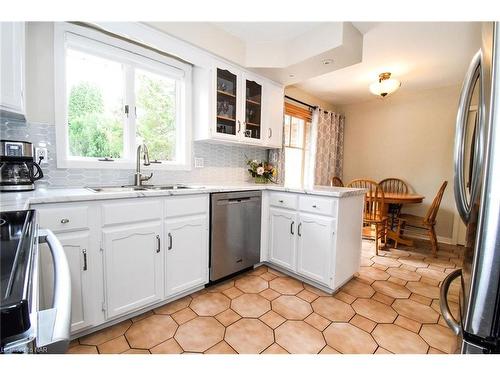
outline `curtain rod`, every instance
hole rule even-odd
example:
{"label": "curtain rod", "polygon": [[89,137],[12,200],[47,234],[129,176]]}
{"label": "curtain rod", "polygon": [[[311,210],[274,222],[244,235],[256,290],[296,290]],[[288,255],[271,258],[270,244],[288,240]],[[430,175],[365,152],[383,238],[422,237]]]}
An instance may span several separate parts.
{"label": "curtain rod", "polygon": [[108,36],[130,43],[135,45],[149,50],[166,57],[171,58],[183,63],[193,66],[191,62],[185,60],[175,55],[170,54],[166,52],[152,46],[141,42],[136,40],[130,39],[121,35],[114,33],[103,28],[95,24],[84,22],[75,21],[71,21],[67,23],[70,23],[82,27],[88,28],[102,33]]}
{"label": "curtain rod", "polygon": [[[310,110],[320,108],[319,106],[315,105],[311,105],[300,100],[294,98],[287,95],[283,96],[287,99],[303,105],[309,107]],[[328,113],[331,111],[324,110],[324,113]]]}
{"label": "curtain rod", "polygon": [[319,107],[317,106],[311,105],[309,104],[294,98],[287,95],[285,95],[285,98],[295,102],[301,104],[310,108],[310,109],[314,109]]}

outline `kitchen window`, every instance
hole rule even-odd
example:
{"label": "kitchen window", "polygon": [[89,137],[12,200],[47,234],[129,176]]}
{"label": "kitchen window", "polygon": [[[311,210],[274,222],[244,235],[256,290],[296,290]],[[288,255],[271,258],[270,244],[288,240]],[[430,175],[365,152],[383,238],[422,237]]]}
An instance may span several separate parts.
{"label": "kitchen window", "polygon": [[119,168],[126,169],[134,167],[137,146],[144,143],[148,146],[151,163],[150,169],[191,169],[191,128],[190,103],[191,65],[119,39],[114,38],[97,31],[70,24],[56,24],[55,37],[55,61],[57,164],[60,168]]}
{"label": "kitchen window", "polygon": [[305,178],[308,173],[309,160],[310,156],[311,117],[310,111],[285,102],[284,131],[285,169],[285,185],[292,187],[303,187]]}

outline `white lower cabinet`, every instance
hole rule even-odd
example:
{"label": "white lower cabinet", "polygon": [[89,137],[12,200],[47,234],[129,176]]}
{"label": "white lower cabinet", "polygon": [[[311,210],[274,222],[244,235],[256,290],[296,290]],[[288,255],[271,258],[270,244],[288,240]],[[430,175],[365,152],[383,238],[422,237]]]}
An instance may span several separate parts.
{"label": "white lower cabinet", "polygon": [[335,219],[317,215],[300,213],[299,216],[297,231],[297,272],[302,275],[318,282],[325,284],[330,284],[331,280],[331,261],[334,248],[334,229]]}
{"label": "white lower cabinet", "polygon": [[[332,289],[335,285],[333,264],[335,260],[337,239],[335,233],[337,222],[337,212],[338,202],[333,198],[317,197],[290,193],[270,192],[268,198],[269,205],[268,209],[269,221],[268,247],[268,258],[269,262],[286,269],[300,276]],[[314,210],[322,214],[309,213]]]}
{"label": "white lower cabinet", "polygon": [[161,243],[161,221],[137,224],[122,225],[102,230],[104,261],[105,308],[107,320],[162,300],[163,296],[163,274]]}
{"label": "white lower cabinet", "polygon": [[170,297],[183,292],[197,286],[202,285],[208,282],[208,225],[207,221],[208,215],[200,215],[166,219],[165,223],[166,275],[166,297]]}
{"label": "white lower cabinet", "polygon": [[[75,232],[56,234],[63,247],[70,267],[72,296],[71,303],[71,332],[79,331],[92,325],[94,313],[93,308],[92,279],[98,276],[93,266],[92,259],[93,255],[90,250],[90,233],[86,231]],[[42,297],[42,302],[45,308],[52,306],[53,294],[53,288],[54,278],[51,253],[46,244],[40,244],[40,250]]]}
{"label": "white lower cabinet", "polygon": [[275,263],[280,266],[294,271],[296,267],[295,236],[297,225],[297,215],[294,211],[276,208],[270,208],[269,212],[270,228],[269,235],[270,261]]}

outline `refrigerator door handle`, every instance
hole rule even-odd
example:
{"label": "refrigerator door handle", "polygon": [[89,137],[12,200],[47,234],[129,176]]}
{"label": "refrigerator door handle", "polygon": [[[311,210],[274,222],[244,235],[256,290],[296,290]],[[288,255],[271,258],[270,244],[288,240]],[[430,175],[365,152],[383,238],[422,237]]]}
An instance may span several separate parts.
{"label": "refrigerator door handle", "polygon": [[461,324],[458,322],[456,320],[451,313],[448,303],[447,296],[449,288],[451,284],[456,278],[460,277],[462,273],[461,269],[458,269],[449,274],[444,280],[440,289],[440,309],[443,317],[447,324],[457,336],[462,332]]}
{"label": "refrigerator door handle", "polygon": [[[469,106],[476,80],[479,78],[481,84],[482,77],[480,73],[482,57],[481,51],[478,51],[474,56],[470,64],[464,80],[460,96],[456,122],[456,126],[454,156],[454,192],[457,209],[463,221],[467,223],[470,217],[471,204],[467,201],[463,167],[466,135],[466,123],[468,118]],[[484,121],[482,117],[483,111],[480,104],[478,111],[478,128],[476,134],[478,138],[474,150],[473,174],[471,184],[471,202],[473,202],[477,193],[477,186],[479,178],[480,170],[479,166],[480,162],[479,158],[482,158],[482,125]],[[480,86],[480,103],[482,103],[482,83]]]}

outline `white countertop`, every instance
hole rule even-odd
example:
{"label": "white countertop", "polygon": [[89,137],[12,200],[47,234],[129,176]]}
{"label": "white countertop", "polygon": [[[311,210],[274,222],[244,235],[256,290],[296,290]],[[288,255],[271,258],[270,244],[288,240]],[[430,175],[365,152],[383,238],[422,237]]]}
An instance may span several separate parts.
{"label": "white countertop", "polygon": [[204,184],[203,186],[195,184],[188,184],[196,188],[173,190],[149,190],[114,192],[94,192],[86,188],[37,188],[36,190],[27,192],[4,192],[0,193],[0,210],[4,211],[26,209],[34,204],[100,200],[129,198],[140,197],[149,197],[179,195],[252,190],[268,190],[327,196],[341,198],[364,194],[365,190],[361,189],[348,188],[324,186],[316,186],[311,189],[291,188],[279,185],[267,184],[219,185],[212,185]]}

